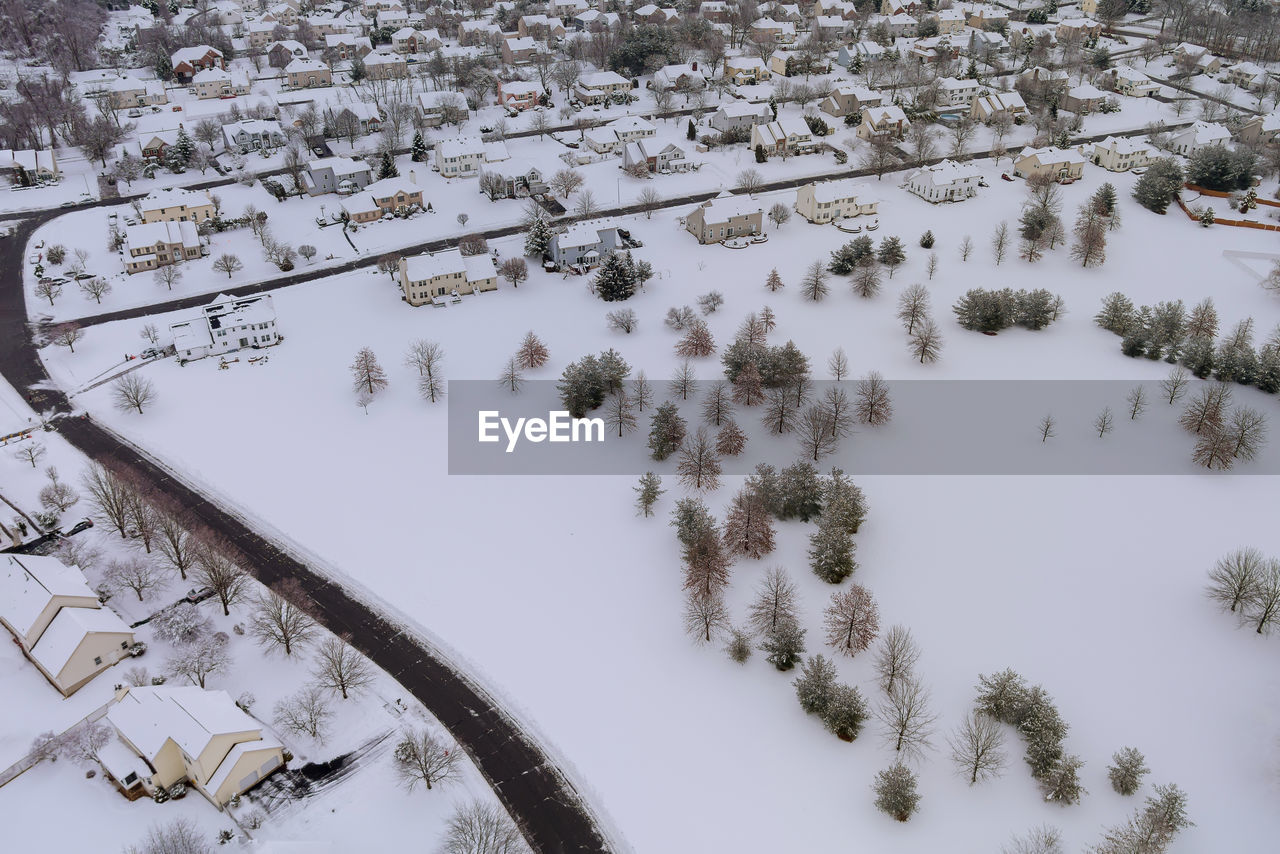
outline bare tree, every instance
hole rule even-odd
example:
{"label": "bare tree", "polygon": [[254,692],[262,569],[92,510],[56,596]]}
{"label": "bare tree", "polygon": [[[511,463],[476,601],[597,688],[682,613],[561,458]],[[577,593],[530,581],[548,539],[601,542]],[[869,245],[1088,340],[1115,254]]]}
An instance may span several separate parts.
{"label": "bare tree", "polygon": [[1126,397],[1130,419],[1135,420],[1141,416],[1145,411],[1147,404],[1147,399],[1145,387],[1141,385],[1132,388]]}
{"label": "bare tree", "polygon": [[913,675],[897,681],[892,689],[878,706],[876,712],[882,724],[885,743],[893,748],[899,755],[908,759],[919,759],[930,745],[937,717],[930,709],[930,696],[919,680]]}
{"label": "bare tree", "polygon": [[708,643],[731,627],[729,613],[718,592],[708,596],[698,595],[696,591],[691,591],[686,600],[683,621],[686,632],[699,644]]}
{"label": "bare tree", "polygon": [[158,327],[153,323],[149,323],[144,325],[140,331],[140,336],[154,346],[159,343],[160,335]]}
{"label": "bare tree", "polygon": [[994,258],[997,266],[1001,264],[1005,258],[1007,254],[1010,238],[1009,227],[1007,222],[1002,221],[994,231],[992,239],[992,249]]}
{"label": "bare tree", "polygon": [[1238,549],[1219,560],[1209,574],[1208,597],[1233,613],[1254,599],[1258,590],[1268,562],[1262,552],[1255,548],[1247,547]]}
{"label": "bare tree", "polygon": [[535,369],[540,367],[548,361],[549,357],[548,349],[534,333],[531,331],[526,334],[517,351],[516,357],[521,367],[525,369]]}
{"label": "bare tree", "polygon": [[188,645],[201,640],[209,634],[212,624],[210,619],[200,612],[196,605],[188,602],[180,602],[153,615],[148,625],[152,630],[155,637],[175,645]]}
{"label": "bare tree", "polygon": [[127,590],[135,594],[139,602],[143,602],[147,595],[163,586],[165,582],[165,573],[148,560],[136,555],[111,560],[102,578],[108,589],[119,592]]}
{"label": "bare tree", "polygon": [[879,372],[871,371],[857,383],[856,397],[857,401],[854,407],[854,413],[859,422],[873,426],[879,426],[887,423],[892,419],[893,410],[887,382]]}
{"label": "bare tree", "polygon": [[653,212],[659,209],[661,205],[662,198],[659,192],[652,187],[644,187],[637,196],[637,204],[639,208],[645,215],[646,219],[651,219]]}
{"label": "bare tree", "polygon": [[682,445],[677,468],[681,483],[687,487],[696,491],[708,491],[718,488],[721,469],[720,459],[714,443],[705,427],[700,426],[694,436]]}
{"label": "bare tree", "polygon": [[154,531],[156,550],[160,558],[168,568],[178,573],[184,581],[195,564],[197,548],[184,523],[179,517],[169,513],[159,511],[155,514]]}
{"label": "bare tree", "polygon": [[1231,403],[1231,390],[1225,383],[1214,383],[1201,388],[1199,394],[1192,400],[1179,418],[1179,424],[1191,433],[1216,433],[1221,431],[1225,420],[1225,410]]}
{"label": "bare tree", "polygon": [[606,405],[606,423],[610,429],[617,429],[619,437],[634,431],[637,427],[637,421],[632,403],[624,389],[618,388],[610,397]]}
{"label": "bare tree", "polygon": [[523,258],[511,257],[502,263],[496,271],[514,287],[518,288],[519,284],[529,278],[529,272],[527,264]]}
{"label": "bare tree", "polygon": [[838,347],[832,354],[828,361],[828,368],[833,380],[838,382],[843,381],[849,372],[849,364],[847,356],[842,347]]}
{"label": "bare tree", "polygon": [[179,648],[166,662],[166,670],[169,675],[185,677],[194,685],[204,688],[208,677],[226,672],[230,665],[230,658],[227,652],[225,635],[217,634],[206,636],[184,647]]}
{"label": "bare tree", "polygon": [[1045,824],[1031,829],[1024,835],[1016,835],[1011,839],[1009,844],[1003,847],[1001,854],[1066,854],[1066,850],[1063,845],[1060,830]]}
{"label": "bare tree", "polygon": [[561,169],[552,175],[549,185],[554,192],[566,198],[571,195],[581,187],[584,181],[581,173],[572,169]]}
{"label": "bare tree", "polygon": [[[307,613],[275,590],[269,590],[266,594],[256,598],[254,611],[248,622],[248,631],[260,645],[269,650],[279,646],[287,656],[311,643],[318,630],[316,623]],[[287,595],[306,596],[297,582],[282,582],[281,586]]]}
{"label": "bare tree", "polygon": [[902,625],[894,625],[882,636],[876,652],[875,667],[881,689],[887,693],[893,689],[897,682],[914,674],[914,668],[921,654],[920,650],[909,630]]}
{"label": "bare tree", "polygon": [[1280,560],[1272,558],[1267,560],[1259,574],[1258,582],[1248,601],[1247,618],[1255,624],[1256,634],[1269,634],[1276,625],[1280,625]]}
{"label": "bare tree", "polygon": [[111,293],[112,287],[110,283],[107,279],[95,276],[91,278],[79,281],[79,287],[82,292],[87,297],[95,299],[95,302],[100,305],[103,297]]}
{"label": "bare tree", "polygon": [[47,279],[38,282],[32,291],[36,296],[49,301],[51,306],[54,305],[56,298],[60,296],[62,292],[62,285],[52,279]]}
{"label": "bare tree", "polygon": [[499,378],[499,383],[505,387],[513,394],[518,394],[524,381],[524,377],[516,358],[511,356],[508,360]]}
{"label": "bare tree", "polygon": [[767,635],[782,624],[797,621],[798,596],[796,585],[784,568],[776,566],[768,569],[756,589],[756,596],[748,610],[748,623],[752,631],[758,635]]}
{"label": "bare tree", "polygon": [[942,338],[940,330],[932,319],[926,318],[919,325],[916,331],[910,338],[909,347],[911,354],[923,364],[936,362],[940,356],[942,343]]}
{"label": "bare tree", "polygon": [[55,737],[52,747],[58,754],[72,762],[98,764],[101,751],[113,740],[114,733],[110,726],[86,720],[59,736]]}
{"label": "bare tree", "polygon": [[166,286],[167,290],[172,291],[174,286],[182,281],[183,275],[180,266],[176,263],[169,263],[156,269],[153,276],[157,284]]}
{"label": "bare tree", "polygon": [[718,427],[726,420],[731,420],[734,409],[731,390],[725,382],[715,382],[709,386],[702,402],[701,413],[706,422]]}
{"label": "bare tree", "polygon": [[808,267],[800,286],[802,295],[807,299],[816,302],[821,301],[829,292],[827,281],[828,273],[821,261],[814,261]]}
{"label": "bare tree", "polygon": [[62,513],[78,502],[80,498],[79,494],[68,484],[60,480],[57,470],[54,466],[50,466],[45,469],[45,473],[49,480],[48,484],[40,490],[39,499],[43,507]]}
{"label": "bare tree", "polygon": [[1042,443],[1055,436],[1056,421],[1051,414],[1046,414],[1041,420],[1038,425],[1038,433],[1041,437]]}
{"label": "bare tree", "polygon": [[94,511],[93,516],[96,520],[109,524],[125,539],[129,517],[129,494],[131,487],[109,470],[97,463],[92,463],[83,476],[82,482]]}
{"label": "bare tree", "polygon": [[1223,431],[1229,445],[1229,452],[1234,459],[1249,461],[1254,459],[1266,443],[1267,424],[1265,416],[1260,412],[1248,407],[1238,407],[1231,412]]}
{"label": "bare tree", "polygon": [[228,253],[224,253],[213,262],[212,267],[215,271],[226,273],[229,279],[236,272],[242,269],[244,265],[236,255]]}
{"label": "bare tree", "polygon": [[136,370],[123,375],[112,384],[112,396],[116,408],[126,412],[135,408],[140,415],[144,412],[144,407],[153,403],[156,399],[157,393],[152,382],[141,376]]}
{"label": "bare tree", "polygon": [[971,711],[949,737],[952,759],[956,763],[958,771],[968,778],[970,785],[999,777],[1007,758],[1003,749],[1003,734],[999,722],[987,715],[976,711]]}
{"label": "bare tree", "polygon": [[638,315],[633,309],[625,308],[609,312],[606,316],[608,327],[612,330],[628,334],[634,331],[638,324]]}
{"label": "bare tree", "polygon": [[826,407],[816,404],[808,407],[799,420],[797,431],[801,445],[802,455],[816,462],[837,450],[840,436],[835,422],[830,411]]}
{"label": "bare tree", "polygon": [[457,780],[461,777],[463,752],[456,744],[451,744],[442,736],[428,727],[415,731],[407,731],[395,748],[394,755],[398,777],[410,792],[420,784],[430,791],[438,785]]}
{"label": "bare tree", "polygon": [[1113,430],[1114,415],[1110,407],[1106,406],[1093,421],[1093,426],[1098,432],[1099,439]]}
{"label": "bare tree", "polygon": [[328,700],[320,687],[315,685],[302,688],[296,693],[277,702],[273,710],[273,721],[276,726],[298,735],[305,735],[317,740],[322,740],[332,713]]}
{"label": "bare tree", "polygon": [[695,389],[696,380],[692,367],[688,359],[684,359],[676,370],[668,384],[668,388],[671,395],[678,396],[683,400],[688,399],[688,395]]}
{"label": "bare tree", "polygon": [[1167,401],[1171,406],[1182,397],[1189,382],[1188,372],[1180,365],[1171,370],[1167,377],[1160,382],[1163,393],[1167,396]]}
{"label": "bare tree", "polygon": [[505,812],[497,805],[476,801],[459,807],[449,819],[441,849],[442,854],[528,854],[528,847],[516,826]]}
{"label": "bare tree", "polygon": [[325,639],[316,652],[316,667],[313,674],[318,685],[341,695],[342,699],[348,699],[351,694],[362,691],[374,682],[374,673],[364,657],[359,654],[349,643],[340,638],[331,636]]}
{"label": "bare tree", "polygon": [[753,195],[763,187],[764,181],[759,171],[753,168],[748,168],[739,172],[735,179],[735,188],[748,195]]}
{"label": "bare tree", "polygon": [[600,210],[599,205],[590,189],[583,189],[579,194],[573,210],[575,218],[582,220],[590,219],[598,215]]}
{"label": "bare tree", "polygon": [[241,600],[245,594],[248,583],[248,577],[240,568],[232,557],[234,553],[230,545],[216,536],[208,535],[198,542],[195,557],[193,576],[198,583],[213,590],[223,609],[224,616],[230,615],[230,606]]}
{"label": "bare tree", "polygon": [[357,392],[363,390],[372,395],[386,388],[389,383],[386,373],[378,361],[376,356],[370,348],[364,346],[358,352],[349,369],[352,375],[353,383],[353,390]]}
{"label": "bare tree", "polygon": [[151,827],[139,846],[132,846],[128,849],[131,854],[212,854],[213,849],[206,840],[205,835],[190,818],[179,818],[162,825],[158,824]]}
{"label": "bare tree", "polygon": [[33,440],[28,440],[12,455],[18,460],[29,463],[34,469],[37,464],[47,453],[45,446]]}
{"label": "bare tree", "polygon": [[879,293],[881,286],[880,266],[875,257],[868,255],[860,259],[855,266],[851,278],[852,288],[855,294],[863,298],[869,299],[874,297]]}
{"label": "bare tree", "polygon": [[926,268],[928,280],[932,280],[935,275],[939,266],[939,258],[937,252],[931,252],[928,257]]}
{"label": "bare tree", "polygon": [[876,637],[879,627],[878,608],[868,591],[860,585],[854,584],[847,590],[834,593],[830,604],[824,613],[824,626],[826,630],[828,644],[843,654],[853,656],[868,647]]}

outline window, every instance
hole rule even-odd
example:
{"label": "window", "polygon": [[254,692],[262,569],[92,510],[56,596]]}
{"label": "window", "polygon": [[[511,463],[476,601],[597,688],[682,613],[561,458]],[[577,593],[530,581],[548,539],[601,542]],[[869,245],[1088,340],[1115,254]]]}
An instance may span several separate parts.
{"label": "window", "polygon": [[94,664],[99,666],[103,664],[102,659],[99,655],[94,658]]}

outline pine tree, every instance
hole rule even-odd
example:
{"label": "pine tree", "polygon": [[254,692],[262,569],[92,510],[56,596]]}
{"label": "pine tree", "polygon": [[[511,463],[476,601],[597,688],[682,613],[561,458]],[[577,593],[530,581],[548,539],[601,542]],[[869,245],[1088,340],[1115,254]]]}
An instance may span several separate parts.
{"label": "pine tree", "polygon": [[864,493],[839,468],[833,468],[829,476],[823,479],[821,486],[823,507],[823,516],[827,517],[842,530],[851,535],[858,533],[861,524],[866,517],[867,505]]}
{"label": "pine tree", "polygon": [[697,136],[695,125],[692,119],[689,119],[687,127],[686,136],[689,141],[695,141]]}
{"label": "pine tree", "polygon": [[778,272],[776,269],[771,269],[766,281],[766,287],[772,292],[776,292],[784,287],[784,283],[782,281]]}
{"label": "pine tree", "polygon": [[606,384],[601,372],[599,360],[592,354],[566,366],[557,387],[564,407],[573,417],[582,418],[588,411],[598,408],[603,402],[606,395]]}
{"label": "pine tree", "polygon": [[525,255],[541,258],[547,252],[552,236],[550,225],[540,211],[530,222],[525,238],[524,251]]}
{"label": "pine tree", "polygon": [[917,779],[914,773],[900,762],[877,774],[873,787],[876,796],[875,805],[878,809],[901,822],[906,822],[917,809],[920,799],[917,787]]}
{"label": "pine tree", "polygon": [[780,622],[767,634],[759,646],[761,650],[766,653],[766,659],[780,671],[787,671],[793,668],[805,651],[804,642],[805,631],[792,618]]}
{"label": "pine tree", "polygon": [[1099,326],[1118,335],[1124,335],[1134,321],[1136,313],[1133,302],[1124,294],[1117,292],[1113,292],[1104,299],[1102,308],[1094,318],[1094,322]]}
{"label": "pine tree", "polygon": [[899,238],[895,236],[887,236],[882,241],[876,256],[879,263],[890,269],[890,278],[892,279],[897,266],[901,265],[906,259],[905,251]]}
{"label": "pine tree", "polygon": [[421,131],[415,131],[411,146],[411,160],[414,162],[425,162],[428,158],[428,150]]}
{"label": "pine tree", "polygon": [[853,556],[854,545],[849,535],[842,527],[835,518],[823,513],[816,529],[810,536],[808,553],[812,571],[821,579],[832,584],[838,584],[851,575],[857,566]]}
{"label": "pine tree", "polygon": [[1147,168],[1147,172],[1142,175],[1135,184],[1133,195],[1140,205],[1158,214],[1163,214],[1183,184],[1183,173],[1181,167],[1171,158],[1161,158],[1152,162]]}
{"label": "pine tree", "polygon": [[831,732],[844,741],[852,741],[856,739],[868,715],[868,707],[863,697],[856,687],[844,684],[836,684],[831,689],[826,709],[819,713],[826,728]]}
{"label": "pine tree", "polygon": [[679,413],[675,403],[667,402],[658,406],[652,419],[650,436],[648,444],[654,460],[661,461],[666,459],[678,450],[685,437],[686,423]]}
{"label": "pine tree", "polygon": [[747,441],[747,435],[732,421],[727,421],[719,431],[716,441],[716,452],[722,456],[737,456],[742,453]]}
{"label": "pine tree", "polygon": [[628,299],[635,293],[636,285],[635,270],[629,256],[622,253],[613,252],[607,255],[601,265],[594,282],[595,291],[603,301],[620,301]]}
{"label": "pine tree", "polygon": [[935,236],[931,230],[926,230],[921,237],[919,243],[921,247],[927,249],[932,248],[935,244]]}
{"label": "pine tree", "polygon": [[782,520],[797,518],[806,522],[821,512],[822,504],[822,485],[818,477],[816,468],[807,461],[799,461],[781,471],[778,482],[779,505],[776,514]]}
{"label": "pine tree", "polygon": [[1087,791],[1079,780],[1079,769],[1085,764],[1078,756],[1068,755],[1063,757],[1048,773],[1041,781],[1046,800],[1062,804],[1076,804]]}
{"label": "pine tree", "polygon": [[640,477],[639,485],[633,489],[637,494],[637,507],[645,517],[653,517],[653,507],[657,500],[665,491],[661,487],[661,477],[653,472],[647,472]]}
{"label": "pine tree", "polygon": [[1117,212],[1117,195],[1115,187],[1111,183],[1107,182],[1100,186],[1091,198],[1090,202],[1100,215],[1107,218],[1112,218]]}
{"label": "pine tree", "polygon": [[752,490],[744,486],[735,496],[726,515],[723,536],[726,547],[731,554],[740,554],[757,560],[774,550],[774,530],[764,503]]}
{"label": "pine tree", "polygon": [[398,177],[399,173],[392,156],[390,152],[384,152],[380,162],[377,174],[377,180],[383,180]]}
{"label": "pine tree", "polygon": [[169,150],[172,154],[168,155],[185,167],[189,163],[195,148],[194,142],[184,127],[180,127],[174,143]]}
{"label": "pine tree", "polygon": [[1142,779],[1150,770],[1145,764],[1145,760],[1143,754],[1135,748],[1125,747],[1115,753],[1112,758],[1112,764],[1108,769],[1108,776],[1114,790],[1121,795],[1129,796],[1134,794],[1140,786]]}
{"label": "pine tree", "polygon": [[1213,340],[1206,336],[1194,336],[1189,339],[1186,347],[1182,355],[1182,364],[1195,376],[1200,379],[1204,379],[1210,376],[1215,367]]}
{"label": "pine tree", "polygon": [[801,673],[793,682],[801,708],[808,714],[824,714],[830,702],[832,692],[836,685],[837,670],[835,664],[827,659],[820,653],[806,659],[802,666]]}
{"label": "pine tree", "polygon": [[1202,336],[1212,339],[1217,336],[1219,323],[1218,315],[1212,298],[1205,298],[1191,310],[1186,329],[1186,333],[1189,337]]}

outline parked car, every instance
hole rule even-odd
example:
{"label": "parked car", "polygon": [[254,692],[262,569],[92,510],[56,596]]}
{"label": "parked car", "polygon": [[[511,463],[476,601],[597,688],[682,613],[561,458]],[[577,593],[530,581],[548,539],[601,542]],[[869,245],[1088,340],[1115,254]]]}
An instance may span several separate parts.
{"label": "parked car", "polygon": [[183,600],[193,604],[197,604],[214,596],[216,591],[210,587],[205,587],[201,588],[194,588],[188,592]]}
{"label": "parked car", "polygon": [[152,359],[161,357],[164,353],[159,349],[154,347],[150,347],[142,350],[141,357],[144,359]]}
{"label": "parked car", "polygon": [[78,203],[71,200],[67,200],[60,204],[60,207],[64,208],[73,207]]}
{"label": "parked car", "polygon": [[75,274],[73,278],[78,282],[79,281],[95,278],[95,275],[85,272]]}
{"label": "parked car", "polygon": [[67,531],[63,533],[63,537],[69,537],[94,526],[94,522],[89,518],[84,518]]}
{"label": "parked car", "polygon": [[983,178],[979,178],[977,183],[979,187],[984,187],[982,188],[989,187],[988,182]]}
{"label": "parked car", "polygon": [[1015,180],[1007,173],[1001,173],[1001,179],[1011,182]]}

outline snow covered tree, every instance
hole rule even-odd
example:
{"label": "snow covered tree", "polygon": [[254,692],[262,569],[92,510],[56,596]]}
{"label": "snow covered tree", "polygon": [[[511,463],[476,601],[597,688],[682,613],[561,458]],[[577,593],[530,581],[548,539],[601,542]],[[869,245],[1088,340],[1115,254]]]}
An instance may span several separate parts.
{"label": "snow covered tree", "polygon": [[1181,168],[1173,158],[1159,158],[1149,164],[1146,171],[1135,184],[1133,195],[1136,201],[1145,208],[1162,215],[1177,194],[1183,183],[1183,173]]}
{"label": "snow covered tree", "polygon": [[1268,562],[1262,552],[1255,548],[1247,547],[1235,550],[1219,560],[1210,572],[1207,593],[1211,599],[1234,614],[1255,597]]}
{"label": "snow covered tree", "polygon": [[1030,829],[1025,835],[1016,835],[1011,839],[1009,844],[1002,848],[1002,854],[1068,854],[1062,842],[1061,832],[1056,828],[1046,825]]}
{"label": "snow covered tree", "polygon": [[1146,766],[1143,754],[1135,748],[1125,747],[1113,754],[1112,763],[1108,768],[1108,777],[1114,790],[1119,794],[1127,796],[1135,794],[1140,786],[1143,778],[1151,770]]}
{"label": "snow covered tree", "polygon": [[637,508],[644,517],[653,517],[653,507],[657,500],[665,491],[661,487],[661,477],[653,472],[646,472],[640,479],[638,486],[633,488],[637,495]]}
{"label": "snow covered tree", "polygon": [[916,325],[930,315],[930,295],[928,289],[922,285],[917,283],[909,286],[899,295],[897,316],[902,322],[908,335],[914,334]]}
{"label": "snow covered tree", "polygon": [[778,498],[778,508],[775,514],[782,520],[797,518],[806,522],[820,513],[822,509],[823,489],[815,467],[807,461],[799,461],[782,470],[777,480]]}
{"label": "snow covered tree", "polygon": [[516,354],[517,359],[521,367],[525,369],[535,369],[545,365],[549,358],[549,352],[547,348],[534,332],[529,331],[522,340]]}
{"label": "snow covered tree", "polygon": [[914,676],[914,667],[920,656],[920,650],[906,627],[894,625],[882,637],[876,653],[875,668],[881,689],[887,693],[891,692],[898,681]]}
{"label": "snow covered tree", "polygon": [[527,854],[528,848],[520,831],[500,806],[480,801],[458,806],[448,820],[440,854]]}
{"label": "snow covered tree", "polygon": [[722,293],[715,290],[709,292],[698,297],[697,301],[699,308],[704,315],[709,315],[716,312],[724,303],[724,297]]}
{"label": "snow covered tree", "polygon": [[543,257],[547,251],[553,235],[550,225],[545,217],[539,211],[529,222],[528,229],[525,235],[524,250],[525,255],[532,256],[539,258]]}
{"label": "snow covered tree", "polygon": [[231,606],[244,596],[248,583],[248,577],[236,563],[232,556],[234,552],[230,544],[213,537],[204,537],[195,547],[193,577],[198,584],[213,589],[225,616],[229,616]]}
{"label": "snow covered tree", "polygon": [[680,449],[677,470],[681,483],[687,488],[699,491],[717,490],[722,469],[720,460],[706,427],[700,425],[691,440],[684,442]]}
{"label": "snow covered tree", "polygon": [[806,659],[802,666],[800,675],[793,682],[801,708],[808,714],[823,714],[829,704],[832,692],[836,685],[837,670],[834,663],[828,660],[820,653]]}
{"label": "snow covered tree", "polygon": [[707,598],[719,596],[728,583],[729,575],[729,560],[725,553],[713,520],[709,529],[699,529],[684,551],[685,567],[684,589],[693,596]]}
{"label": "snow covered tree", "polygon": [[876,261],[888,268],[891,280],[897,267],[906,261],[906,254],[900,239],[896,236],[886,236],[881,242],[876,255]]}
{"label": "snow covered tree", "polygon": [[873,371],[858,381],[854,409],[854,415],[860,423],[876,426],[880,426],[889,422],[892,417],[893,410],[887,382],[879,372]]}
{"label": "snow covered tree", "polygon": [[860,259],[855,266],[851,278],[853,292],[861,298],[868,299],[875,297],[880,291],[881,281],[878,262],[875,257],[868,255]]}
{"label": "snow covered tree", "polygon": [[920,799],[917,787],[917,779],[915,774],[903,764],[899,762],[877,774],[873,787],[875,794],[875,807],[900,822],[906,822],[917,810]]}
{"label": "snow covered tree", "polygon": [[728,421],[721,427],[716,440],[716,452],[722,456],[738,456],[744,450],[747,440],[746,434],[732,421]]}
{"label": "snow covered tree", "polygon": [[794,623],[798,622],[797,607],[797,590],[795,584],[785,569],[775,566],[768,570],[756,588],[756,594],[748,610],[748,625],[756,635],[766,635],[776,630],[785,623]]}
{"label": "snow covered tree", "polygon": [[1219,323],[1218,314],[1212,298],[1206,298],[1192,308],[1187,322],[1186,333],[1188,337],[1205,337],[1211,339],[1217,336]]}
{"label": "snow covered tree", "polygon": [[1133,325],[1136,319],[1136,312],[1133,302],[1124,294],[1117,292],[1113,292],[1104,299],[1102,308],[1094,318],[1094,322],[1099,326],[1118,335],[1125,335]]}
{"label": "snow covered tree", "polygon": [[733,398],[735,402],[745,406],[753,406],[763,401],[764,397],[763,383],[759,371],[754,362],[747,362],[737,374],[733,381]]}
{"label": "snow covered tree", "polygon": [[658,461],[665,460],[679,449],[684,440],[686,432],[686,423],[680,415],[675,404],[667,402],[658,406],[652,419],[648,446],[654,459]]}
{"label": "snow covered tree", "polygon": [[894,686],[881,701],[877,707],[876,713],[882,725],[883,742],[904,759],[918,759],[930,745],[937,716],[930,709],[930,694],[916,676],[909,675],[895,681]]}
{"label": "snow covered tree", "polygon": [[273,710],[273,722],[277,727],[300,736],[304,735],[322,742],[333,714],[327,698],[320,687],[312,685],[301,689],[277,702]]}
{"label": "snow covered tree", "polygon": [[766,287],[772,292],[776,292],[785,286],[776,268],[771,270],[766,279]]}
{"label": "snow covered tree", "polygon": [[1225,422],[1225,411],[1231,402],[1231,389],[1223,382],[1204,386],[1197,395],[1188,405],[1179,419],[1179,424],[1189,432],[1197,434],[1221,432]]}
{"label": "snow covered tree", "polygon": [[600,406],[604,401],[606,394],[606,386],[598,358],[590,354],[577,361],[569,363],[564,369],[557,387],[563,407],[574,417],[583,417],[587,412]]}
{"label": "snow covered tree", "polygon": [[766,655],[766,660],[773,664],[777,670],[785,672],[793,668],[805,651],[804,642],[805,630],[793,619],[788,619],[779,622],[765,634],[760,644],[760,648]]}
{"label": "snow covered tree", "polygon": [[212,624],[210,620],[202,614],[195,605],[187,602],[181,602],[155,614],[148,624],[156,637],[171,644],[180,646],[190,644],[202,639],[209,634]]}
{"label": "snow covered tree", "polygon": [[831,584],[838,584],[851,575],[857,566],[854,556],[854,545],[849,535],[834,516],[828,516],[825,512],[819,519],[817,528],[810,536],[808,553],[811,568],[818,577]]}
{"label": "snow covered tree", "polygon": [[429,728],[404,732],[393,753],[398,778],[410,792],[421,784],[429,791],[438,785],[460,779],[465,755],[460,747],[447,741],[445,737]]}
{"label": "snow covered tree", "polygon": [[726,514],[723,532],[724,543],[730,554],[747,556],[753,559],[759,559],[774,550],[774,530],[768,511],[760,497],[745,485],[734,497]]}
{"label": "snow covered tree", "polygon": [[187,678],[192,684],[204,688],[208,677],[226,672],[230,665],[230,658],[226,650],[226,636],[218,633],[211,636],[207,635],[193,643],[177,649],[174,654],[166,660],[166,671],[170,676]]}
{"label": "snow covered tree", "polygon": [[316,652],[313,674],[316,684],[340,695],[343,700],[348,699],[351,695],[362,691],[374,683],[374,673],[364,657],[359,654],[348,642],[341,638],[330,636],[324,640]]}
{"label": "snow covered tree", "polygon": [[1071,251],[1071,257],[1080,262],[1083,267],[1098,266],[1105,263],[1107,220],[1092,203],[1085,203],[1080,209],[1073,229],[1075,238]]}
{"label": "snow covered tree", "polygon": [[1076,755],[1065,755],[1041,779],[1041,785],[1046,800],[1066,805],[1079,803],[1080,799],[1087,791],[1079,780],[1079,770],[1085,763]]}
{"label": "snow covered tree", "polygon": [[[318,630],[317,624],[304,610],[273,589],[255,599],[253,613],[247,625],[248,632],[260,645],[269,650],[279,647],[288,656],[308,646],[315,637]],[[298,599],[306,596],[297,582],[291,579],[281,583],[281,590]]]}
{"label": "snow covered tree", "polygon": [[1003,732],[999,723],[989,716],[978,712],[970,712],[948,738],[952,757],[960,773],[967,777],[970,785],[1000,776],[1007,757],[1003,750]]}
{"label": "snow covered tree", "polygon": [[827,643],[839,652],[851,657],[864,650],[874,641],[879,629],[878,607],[867,590],[860,585],[854,584],[849,589],[834,593],[824,615],[824,625]]}
{"label": "snow covered tree", "polygon": [[213,854],[213,848],[206,842],[204,832],[189,818],[178,818],[163,824],[152,825],[139,845],[129,847],[129,854]]}
{"label": "snow covered tree", "polygon": [[685,335],[677,344],[675,348],[676,355],[685,358],[700,358],[710,356],[715,350],[716,346],[712,335],[706,323],[701,318],[697,318],[688,325]]}
{"label": "snow covered tree", "polygon": [[861,694],[856,687],[840,683],[832,686],[826,707],[819,714],[825,727],[842,740],[851,742],[857,738],[865,721],[869,715],[867,705]]}
{"label": "snow covered tree", "polygon": [[634,310],[630,309],[620,309],[606,313],[607,326],[611,329],[625,334],[629,334],[635,330],[638,324],[638,316]]}
{"label": "snow covered tree", "polygon": [[152,562],[137,555],[131,555],[110,561],[103,575],[103,582],[108,589],[117,592],[129,591],[136,595],[138,602],[143,602],[148,595],[165,584],[165,573]]}
{"label": "snow covered tree", "polygon": [[936,362],[940,357],[943,339],[939,328],[932,319],[926,318],[918,327],[916,331],[910,338],[909,349],[913,357],[923,364]]}
{"label": "snow covered tree", "polygon": [[991,243],[994,258],[997,266],[1001,264],[1006,257],[1009,245],[1010,237],[1009,228],[1007,222],[1002,221],[996,228],[993,234]]}
{"label": "snow covered tree", "polygon": [[400,176],[391,153],[385,150],[382,155],[379,164],[376,176],[378,180],[383,180]]}
{"label": "snow covered tree", "polygon": [[1107,831],[1101,844],[1091,848],[1092,854],[1163,854],[1182,830],[1194,825],[1187,816],[1187,796],[1175,784],[1155,786],[1156,796],[1147,798],[1146,805],[1124,824]]}
{"label": "snow covered tree", "polygon": [[353,385],[353,390],[358,392],[362,390],[372,395],[386,388],[389,383],[386,373],[378,361],[376,356],[370,348],[364,347],[359,350],[349,369],[352,375]]}
{"label": "snow covered tree", "polygon": [[751,640],[749,635],[741,629],[731,626],[729,630],[730,638],[725,649],[731,660],[739,664],[745,664],[750,657],[752,652]]}
{"label": "snow covered tree", "polygon": [[634,295],[637,285],[634,266],[628,254],[613,252],[606,255],[594,280],[595,291],[603,301],[620,301],[628,299]]}
{"label": "snow covered tree", "polygon": [[427,162],[429,154],[426,143],[420,130],[414,132],[414,135],[411,144],[411,160],[414,162]]}

